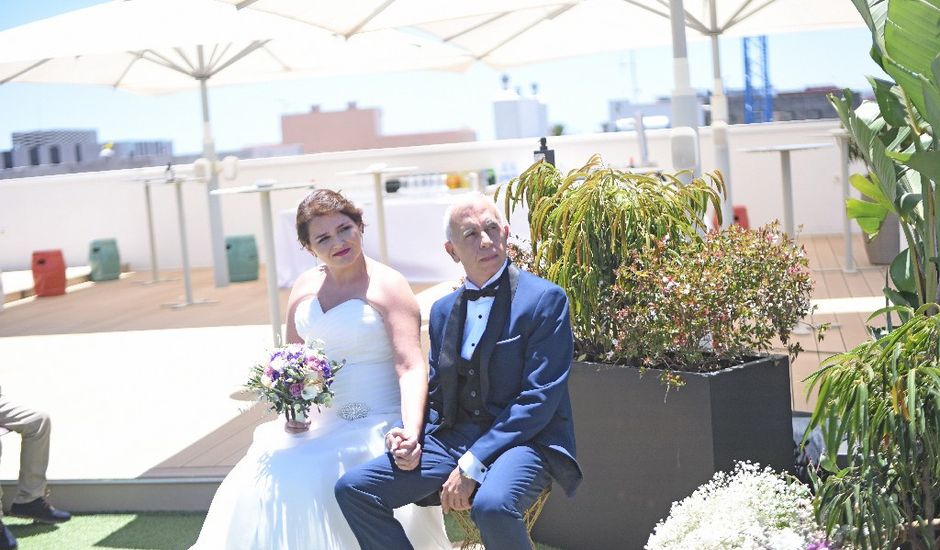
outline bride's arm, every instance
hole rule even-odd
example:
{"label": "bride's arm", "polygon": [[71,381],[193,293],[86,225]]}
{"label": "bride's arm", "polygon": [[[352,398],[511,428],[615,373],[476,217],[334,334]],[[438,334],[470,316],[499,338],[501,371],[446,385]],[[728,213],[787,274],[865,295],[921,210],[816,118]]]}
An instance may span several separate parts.
{"label": "bride's arm", "polygon": [[408,283],[400,274],[395,271],[383,285],[382,310],[384,322],[394,353],[395,368],[399,381],[401,397],[401,414],[406,437],[410,440],[417,441],[423,432],[425,409],[428,387],[427,369],[422,355],[420,343],[420,309]]}
{"label": "bride's arm", "polygon": [[299,301],[305,297],[311,295],[312,285],[312,280],[316,275],[313,270],[308,270],[300,275],[295,281],[288,299],[286,317],[286,344],[297,343],[304,343],[303,338],[297,333],[296,326],[294,322],[294,314]]}

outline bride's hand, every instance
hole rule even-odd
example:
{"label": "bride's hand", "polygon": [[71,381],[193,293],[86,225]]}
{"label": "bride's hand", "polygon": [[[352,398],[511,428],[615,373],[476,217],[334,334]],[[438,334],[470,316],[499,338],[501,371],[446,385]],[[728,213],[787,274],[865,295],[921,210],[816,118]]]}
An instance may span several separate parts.
{"label": "bride's hand", "polygon": [[402,470],[407,471],[415,469],[420,464],[421,446],[416,436],[408,434],[403,428],[396,428],[389,431],[386,437],[386,445],[397,467]]}
{"label": "bride's hand", "polygon": [[285,432],[292,434],[298,434],[303,433],[309,430],[309,421],[303,422],[294,420],[292,421],[286,421],[284,428]]}

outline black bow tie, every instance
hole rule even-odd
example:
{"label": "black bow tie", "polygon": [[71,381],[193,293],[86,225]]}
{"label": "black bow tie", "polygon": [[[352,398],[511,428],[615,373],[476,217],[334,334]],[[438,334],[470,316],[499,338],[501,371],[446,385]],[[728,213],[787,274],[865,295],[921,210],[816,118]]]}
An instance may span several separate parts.
{"label": "black bow tie", "polygon": [[497,294],[498,284],[492,284],[478,290],[468,288],[464,288],[463,295],[468,301],[475,301],[482,297],[495,297]]}

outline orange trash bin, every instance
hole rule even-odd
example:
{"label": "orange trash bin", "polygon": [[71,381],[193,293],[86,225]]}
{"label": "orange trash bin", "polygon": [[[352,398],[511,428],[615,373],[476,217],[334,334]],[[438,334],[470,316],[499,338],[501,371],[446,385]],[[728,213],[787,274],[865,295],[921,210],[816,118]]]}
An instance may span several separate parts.
{"label": "orange trash bin", "polygon": [[66,274],[64,258],[61,250],[33,251],[32,258],[32,272],[34,283],[34,293],[40,297],[61,295],[65,293],[66,281]]}

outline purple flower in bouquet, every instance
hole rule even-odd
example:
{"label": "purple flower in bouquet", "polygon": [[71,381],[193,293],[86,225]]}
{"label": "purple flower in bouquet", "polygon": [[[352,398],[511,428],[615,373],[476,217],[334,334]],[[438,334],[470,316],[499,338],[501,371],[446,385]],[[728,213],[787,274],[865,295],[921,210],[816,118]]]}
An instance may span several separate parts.
{"label": "purple flower in bouquet", "polygon": [[278,354],[279,355],[273,356],[269,364],[269,367],[278,373],[280,373],[284,371],[288,364],[288,360],[282,355]]}
{"label": "purple flower in bouquet", "polygon": [[289,386],[289,390],[291,395],[296,398],[301,396],[303,392],[304,386],[302,383],[294,383]]}
{"label": "purple flower in bouquet", "polygon": [[813,542],[806,547],[806,550],[831,550],[830,542],[824,539],[822,539]]}

